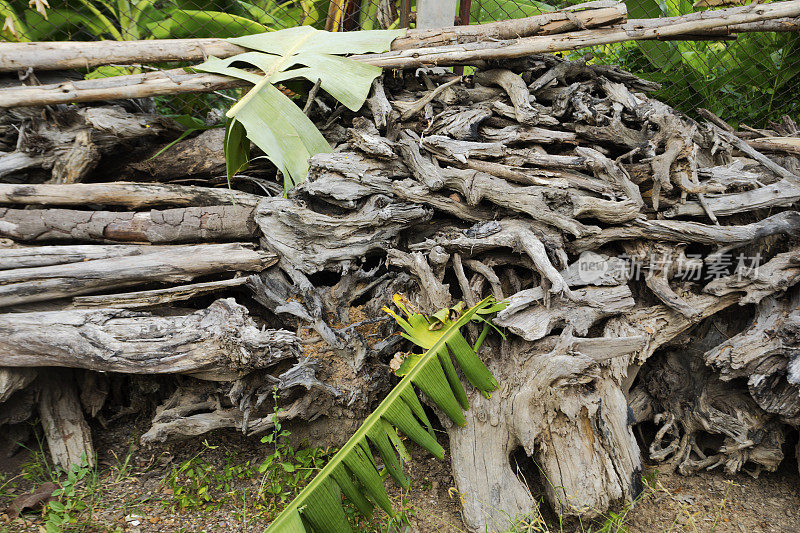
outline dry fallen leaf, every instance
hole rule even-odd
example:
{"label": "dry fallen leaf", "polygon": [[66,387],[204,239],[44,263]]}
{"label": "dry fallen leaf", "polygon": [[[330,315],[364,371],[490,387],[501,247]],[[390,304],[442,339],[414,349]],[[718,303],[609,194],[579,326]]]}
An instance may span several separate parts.
{"label": "dry fallen leaf", "polygon": [[42,508],[48,502],[54,499],[51,494],[59,487],[55,483],[47,482],[38,486],[33,492],[16,497],[5,511],[10,517],[15,517],[19,515],[26,509],[35,510]]}
{"label": "dry fallen leaf", "polygon": [[42,15],[46,21],[48,18],[46,8],[50,7],[47,0],[29,0],[29,7],[35,7],[36,11]]}

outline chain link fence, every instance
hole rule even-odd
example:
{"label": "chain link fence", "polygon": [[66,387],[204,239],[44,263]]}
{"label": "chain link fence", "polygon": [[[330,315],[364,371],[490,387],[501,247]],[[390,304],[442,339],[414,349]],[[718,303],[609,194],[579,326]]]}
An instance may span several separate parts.
{"label": "chain link fence", "polygon": [[[281,29],[303,24],[336,31],[414,27],[415,0],[0,0],[0,16],[4,20],[0,38],[10,41],[22,41],[226,37]],[[595,62],[615,64],[663,85],[656,97],[691,115],[697,107],[704,107],[732,122],[759,126],[786,113],[796,120],[800,114],[800,34],[796,32],[743,34],[734,40],[622,43],[562,54],[573,59],[591,51]],[[534,15],[566,6],[563,0],[548,3],[536,0],[471,0],[469,23],[474,24]],[[226,94],[159,97],[156,104],[163,113],[196,114],[204,108],[226,106]],[[630,18],[672,16],[694,12],[692,2],[688,0],[628,0]],[[133,66],[104,66],[85,73],[89,78],[130,73]]]}

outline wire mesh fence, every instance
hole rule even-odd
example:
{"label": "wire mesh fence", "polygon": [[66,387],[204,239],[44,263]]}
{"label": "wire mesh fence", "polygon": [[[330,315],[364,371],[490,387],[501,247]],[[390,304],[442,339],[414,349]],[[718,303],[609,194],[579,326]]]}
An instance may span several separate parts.
{"label": "wire mesh fence", "polygon": [[[415,26],[416,0],[0,0],[0,16],[3,20],[0,38],[9,41],[23,41],[228,37],[305,25],[336,31],[379,29]],[[800,111],[800,34],[796,32],[743,34],[733,40],[715,40],[664,42],[660,41],[619,43],[564,54],[572,58],[591,52],[595,62],[615,64],[663,85],[656,96],[678,109],[691,114],[699,107],[704,107],[732,122],[759,126],[786,113],[796,119]],[[469,24],[476,24],[534,15],[564,7],[565,0],[548,3],[536,0],[472,0],[469,5]],[[695,10],[690,0],[628,0],[630,18],[646,18],[686,14]],[[204,107],[225,106],[225,94],[162,98],[156,102],[161,111],[171,113],[195,113]],[[85,73],[88,78],[128,73],[137,67],[111,65],[97,68]],[[458,16],[460,5],[454,14],[454,23],[462,23]]]}

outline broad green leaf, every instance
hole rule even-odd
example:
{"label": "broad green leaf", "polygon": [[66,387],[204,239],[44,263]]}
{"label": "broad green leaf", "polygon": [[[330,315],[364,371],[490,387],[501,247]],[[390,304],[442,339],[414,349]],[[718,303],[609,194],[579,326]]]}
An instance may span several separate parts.
{"label": "broad green leaf", "polygon": [[[276,31],[228,39],[233,43],[254,50],[225,59],[212,58],[195,69],[236,77],[254,83],[254,87],[228,111],[227,116],[240,122],[245,128],[248,136],[283,173],[285,191],[305,180],[308,169],[308,159],[314,154],[331,151],[330,147],[313,124],[290,99],[278,91],[273,84],[303,77],[315,84],[319,79],[321,88],[353,111],[357,111],[367,98],[372,82],[381,72],[380,68],[353,61],[336,55],[386,51],[396,37],[404,35],[405,30],[338,33],[324,32],[307,25]],[[241,63],[251,65],[261,72],[255,73],[240,67]],[[310,4],[303,9],[314,7]]]}
{"label": "broad green leaf", "polygon": [[305,65],[309,68],[300,68],[276,74],[270,80],[275,83],[302,76],[312,82],[316,82],[317,78],[321,80],[321,88],[353,111],[358,111],[368,96],[373,80],[382,74],[381,68],[333,55],[317,53],[312,54],[303,52],[294,56],[292,66],[299,64]]}
{"label": "broad green leaf", "polygon": [[304,180],[308,170],[308,160],[311,155],[331,151],[331,147],[308,117],[285,95],[272,85],[267,84],[257,91],[249,93],[247,100],[240,101],[241,105],[233,117],[244,126],[249,139],[260,148],[284,175],[287,190]]}
{"label": "broad green leaf", "polygon": [[267,30],[266,26],[247,18],[222,12],[193,10],[176,10],[166,19],[150,23],[146,25],[152,37],[158,39],[212,37],[222,38],[247,33],[259,33]]}
{"label": "broad green leaf", "polygon": [[89,72],[85,77],[85,79],[97,79],[122,75],[130,74],[134,73],[132,71],[140,72],[141,71],[133,67],[114,65],[104,65],[96,68]]}
{"label": "broad green leaf", "polygon": [[[391,514],[391,506],[372,457],[368,442],[373,445],[383,460],[387,472],[395,478],[402,487],[407,485],[397,453],[404,462],[410,458],[396,433],[397,429],[441,459],[444,451],[434,437],[430,423],[417,397],[414,387],[418,387],[452,418],[463,423],[464,417],[452,385],[441,365],[441,353],[447,353],[448,345],[454,346],[459,352],[470,349],[460,330],[481,312],[492,307],[499,308],[490,297],[451,320],[449,311],[443,315],[442,328],[436,331],[437,338],[356,432],[320,472],[268,527],[267,533],[281,533],[295,531],[298,516],[312,525],[315,531],[328,532],[350,531],[349,526],[343,527],[340,518],[343,514],[339,493],[343,493],[364,515],[368,515],[372,506],[367,496]],[[463,360],[471,369],[464,370],[467,376],[472,375],[476,383],[488,387],[481,392],[487,393],[497,387],[492,375],[487,378],[483,375],[479,366],[465,354],[461,353],[455,356],[460,365]],[[413,314],[401,299],[395,299],[398,305],[411,321],[426,330],[436,319],[425,317],[421,320]],[[393,314],[408,332],[415,333],[409,322]]]}
{"label": "broad green leaf", "polygon": [[226,163],[226,172],[229,185],[234,175],[244,170],[249,166],[250,158],[250,140],[247,138],[244,126],[234,119],[228,119],[226,126],[224,140],[224,151]]}

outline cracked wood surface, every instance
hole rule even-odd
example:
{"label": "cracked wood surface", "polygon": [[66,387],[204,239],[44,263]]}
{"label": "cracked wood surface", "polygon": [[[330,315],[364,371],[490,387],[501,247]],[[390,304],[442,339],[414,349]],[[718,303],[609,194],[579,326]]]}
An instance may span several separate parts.
{"label": "cracked wood surface", "polygon": [[102,309],[0,314],[1,348],[4,354],[4,363],[14,367],[38,367],[49,366],[90,369],[95,371],[149,374],[184,373],[212,380],[228,380],[242,372],[269,366],[281,360],[298,356],[299,345],[293,333],[280,330],[262,330],[248,315],[247,310],[232,299],[219,299],[206,308],[185,315],[161,316],[143,312],[118,309]]}

